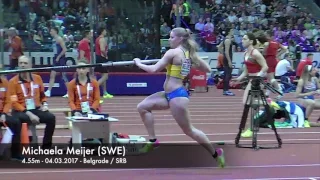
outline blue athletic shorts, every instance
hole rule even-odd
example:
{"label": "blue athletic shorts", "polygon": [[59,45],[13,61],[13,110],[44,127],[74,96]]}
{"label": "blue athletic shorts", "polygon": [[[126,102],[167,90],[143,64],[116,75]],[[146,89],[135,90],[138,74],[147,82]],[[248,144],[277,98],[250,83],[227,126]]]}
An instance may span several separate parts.
{"label": "blue athletic shorts", "polygon": [[311,96],[304,96],[303,99],[309,99],[314,100],[315,99],[314,95],[309,95]]}
{"label": "blue athletic shorts", "polygon": [[[61,57],[58,61],[55,61],[57,57],[57,55],[55,55],[53,59],[53,66],[66,66],[66,57],[65,56]],[[56,69],[53,71],[60,72],[68,71],[69,70],[63,69]]]}
{"label": "blue athletic shorts", "polygon": [[184,97],[189,98],[189,94],[187,90],[183,87],[181,87],[169,93],[166,93],[165,95],[167,100],[170,101],[170,100],[175,98],[178,97]]}

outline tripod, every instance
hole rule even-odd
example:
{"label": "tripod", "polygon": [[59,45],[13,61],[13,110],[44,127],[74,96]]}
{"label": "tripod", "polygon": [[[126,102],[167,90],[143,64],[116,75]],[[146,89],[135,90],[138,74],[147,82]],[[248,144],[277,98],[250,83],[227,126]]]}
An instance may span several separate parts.
{"label": "tripod", "polygon": [[[282,95],[282,93],[275,89],[268,83],[264,82],[262,77],[255,76],[251,76],[253,77],[250,77],[252,86],[251,85],[251,90],[249,90],[245,105],[244,106],[242,117],[239,128],[239,131],[235,139],[235,141],[236,147],[241,148],[253,148],[254,150],[265,149],[270,149],[281,148],[282,142],[281,138],[280,137],[274,124],[274,118],[271,117],[270,112],[270,108],[267,102],[266,97],[260,85],[262,84],[268,89],[272,92],[277,94]],[[275,134],[278,144],[278,146],[274,147],[264,147],[258,146],[257,141],[257,135],[259,131],[260,124],[259,120],[255,120],[255,115],[259,114],[260,106],[260,101],[262,101],[262,106],[264,106],[266,116],[268,124],[270,125]],[[250,115],[251,123],[251,130],[253,131],[252,142],[252,146],[248,146],[242,145],[239,144],[241,134],[245,127],[250,109],[251,109],[251,117]],[[257,103],[253,101],[255,101],[256,99]]]}

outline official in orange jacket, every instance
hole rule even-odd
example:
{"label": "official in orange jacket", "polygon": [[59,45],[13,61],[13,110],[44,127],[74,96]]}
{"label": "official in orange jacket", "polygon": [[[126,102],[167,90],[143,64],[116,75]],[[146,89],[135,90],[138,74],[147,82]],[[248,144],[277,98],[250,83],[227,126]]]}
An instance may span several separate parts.
{"label": "official in orange jacket", "polygon": [[[37,124],[42,123],[46,124],[43,141],[42,148],[44,149],[48,149],[52,147],[52,137],[54,133],[55,128],[56,120],[55,116],[51,113],[49,111],[46,97],[44,93],[44,85],[41,76],[27,72],[23,72],[13,77],[9,82],[9,89],[12,102],[12,116],[19,118],[21,122],[26,123],[32,123]],[[30,59],[26,56],[20,56],[18,60],[18,65],[20,69],[27,69],[32,68],[32,64]]]}
{"label": "official in orange jacket", "polygon": [[11,152],[11,156],[13,160],[17,160],[21,161],[24,159],[21,155],[20,144],[21,124],[21,123],[18,118],[14,117],[10,115],[9,114],[12,107],[10,96],[10,91],[8,90],[9,84],[8,80],[4,77],[0,77],[0,127],[3,126],[7,126],[11,130],[13,134],[12,139]]}
{"label": "official in orange jacket", "polygon": [[[77,68],[77,77],[68,83],[68,89],[69,105],[72,111],[72,115],[75,116],[82,116],[89,113],[97,113],[100,105],[99,100],[100,102],[100,91],[98,81],[89,77],[90,68]],[[79,60],[78,65],[84,65],[89,63],[85,60]]]}

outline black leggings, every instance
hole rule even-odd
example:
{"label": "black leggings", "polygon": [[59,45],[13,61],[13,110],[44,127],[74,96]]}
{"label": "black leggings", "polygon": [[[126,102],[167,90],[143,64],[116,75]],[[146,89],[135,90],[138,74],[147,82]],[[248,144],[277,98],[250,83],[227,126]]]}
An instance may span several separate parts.
{"label": "black leggings", "polygon": [[224,58],[223,61],[224,74],[223,85],[223,91],[228,91],[229,89],[230,79],[231,81],[232,75],[232,68],[229,67],[229,64],[227,58]]}
{"label": "black leggings", "polygon": [[[47,148],[51,148],[52,144],[52,137],[54,133],[56,123],[56,119],[54,115],[48,111],[42,111],[38,109],[34,109],[36,110],[30,110],[33,114],[39,117],[40,124],[41,123],[46,124],[45,130],[44,131],[44,135],[42,148],[47,149]],[[21,122],[21,123],[25,123],[32,124],[32,122],[27,114],[22,112],[13,111],[12,114],[13,116],[18,118]]]}
{"label": "black leggings", "polygon": [[[13,134],[12,138],[11,151],[11,155],[12,157],[16,157],[21,155],[20,142],[21,127],[21,123],[18,118],[17,118],[13,116],[5,115],[6,120],[6,124],[12,132]],[[0,123],[0,127],[3,126],[4,126],[3,123]]]}

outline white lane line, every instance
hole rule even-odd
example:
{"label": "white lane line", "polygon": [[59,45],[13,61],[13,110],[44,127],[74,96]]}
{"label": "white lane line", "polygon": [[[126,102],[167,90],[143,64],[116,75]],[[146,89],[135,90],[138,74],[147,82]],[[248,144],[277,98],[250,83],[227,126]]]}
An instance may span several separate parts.
{"label": "white lane line", "polygon": [[[114,172],[135,171],[150,171],[161,170],[159,171],[166,170],[175,170],[196,169],[219,169],[221,168],[213,167],[205,167],[201,168],[197,167],[190,167],[186,168],[157,168],[133,169],[135,168],[129,169],[90,169],[72,170],[72,168],[71,168],[67,170],[35,170],[17,171],[16,169],[13,171],[4,171],[0,172],[0,175],[11,174],[34,174],[55,173],[78,173],[99,172]],[[287,165],[283,164],[285,165],[267,165],[247,166],[230,166],[226,167],[226,169],[230,169],[255,168],[276,168],[305,167],[320,167],[320,164],[297,164]],[[314,177],[317,178],[319,177]]]}

